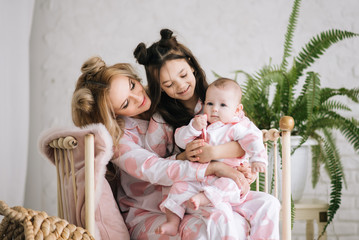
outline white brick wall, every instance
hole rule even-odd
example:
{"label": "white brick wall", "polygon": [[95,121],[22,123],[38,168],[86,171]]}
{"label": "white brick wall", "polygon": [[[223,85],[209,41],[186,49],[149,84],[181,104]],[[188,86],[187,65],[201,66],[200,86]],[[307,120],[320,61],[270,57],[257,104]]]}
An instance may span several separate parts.
{"label": "white brick wall", "polygon": [[[36,151],[36,140],[40,131],[51,126],[71,124],[70,109],[70,101],[75,82],[80,73],[80,66],[90,56],[101,55],[108,64],[119,62],[128,62],[136,64],[131,52],[141,40],[147,44],[159,39],[159,30],[164,27],[174,29],[180,40],[192,49],[207,73],[209,80],[213,80],[212,70],[231,77],[234,70],[241,69],[252,72],[268,62],[271,56],[273,63],[280,63],[283,40],[292,4],[289,0],[264,0],[248,1],[228,0],[224,1],[208,0],[195,0],[191,1],[175,0],[170,1],[158,0],[147,1],[139,0],[107,0],[103,1],[89,0],[61,0],[36,0],[31,41],[31,110],[30,122],[31,126],[29,153],[31,162],[28,174],[26,201],[26,206],[47,211],[56,214],[55,203],[56,188],[53,166],[43,161]],[[359,33],[359,1],[355,0],[338,1],[334,0],[303,0],[293,47],[296,51],[315,34],[331,28],[345,29]],[[338,146],[342,154],[342,158],[348,186],[344,191],[342,206],[337,215],[334,222],[328,229],[328,238],[339,240],[358,239],[359,233],[359,190],[359,158],[338,134]],[[359,38],[345,41],[330,48],[320,60],[312,68],[321,75],[324,86],[353,88],[359,86]],[[306,196],[328,197],[328,178],[324,175],[317,188],[312,190],[308,181],[306,188]],[[294,231],[294,239],[304,239],[304,222],[297,222]],[[358,104],[347,103],[353,108],[353,116],[359,118]],[[144,71],[140,66],[136,65],[144,78]]]}

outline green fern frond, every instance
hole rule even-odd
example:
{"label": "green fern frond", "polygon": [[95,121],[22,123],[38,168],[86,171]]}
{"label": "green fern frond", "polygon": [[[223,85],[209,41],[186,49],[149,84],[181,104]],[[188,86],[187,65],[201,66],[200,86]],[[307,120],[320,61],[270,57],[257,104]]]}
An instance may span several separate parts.
{"label": "green fern frond", "polygon": [[356,119],[352,118],[350,119],[344,119],[342,122],[342,124],[340,124],[339,129],[343,135],[351,145],[353,145],[354,148],[358,153],[359,149],[359,132],[358,123]]}
{"label": "green fern frond", "polygon": [[310,128],[313,118],[313,110],[320,105],[320,83],[319,74],[312,72],[308,72],[308,75],[306,79],[306,83],[308,83],[305,95],[307,106],[306,106],[308,122],[307,123]]}
{"label": "green fern frond", "polygon": [[320,173],[320,159],[323,159],[324,153],[324,149],[322,148],[321,141],[318,145],[314,145],[311,147],[312,159],[312,187],[315,188],[319,181]]}
{"label": "green fern frond", "polygon": [[321,129],[323,125],[324,126],[328,127],[326,128],[338,129],[352,146],[353,146],[354,150],[358,152],[359,148],[359,126],[358,122],[359,121],[354,118],[346,118],[337,113],[333,111],[327,111],[325,115],[320,119],[316,119],[315,124],[312,128]]}
{"label": "green fern frond", "polygon": [[340,102],[333,100],[328,100],[324,102],[320,102],[322,103],[318,109],[318,112],[322,112],[338,110],[347,111],[351,111],[351,108],[348,106]]}
{"label": "green fern frond", "polygon": [[323,102],[334,96],[345,96],[352,100],[353,102],[358,103],[359,103],[359,88],[348,89],[344,88],[337,89],[327,88],[322,88],[321,91],[321,102]]}
{"label": "green fern frond", "polygon": [[[303,84],[302,89],[298,97],[294,100],[293,105],[290,112],[287,114],[294,117],[294,113],[295,114],[299,112],[307,113],[298,119],[298,117],[297,115],[296,118],[294,118],[299,120],[306,119],[308,118],[308,114],[307,116],[308,111],[302,111],[302,109],[307,109],[307,96],[306,98],[307,93],[309,90],[307,89],[310,89],[311,81],[312,80],[309,75],[308,75]],[[296,84],[298,83],[293,83]]]}
{"label": "green fern frond", "polygon": [[281,70],[274,66],[266,66],[254,75],[249,75],[242,71],[238,71],[238,73],[244,73],[247,79],[242,87],[243,91],[243,95],[242,102],[245,107],[245,110],[248,117],[253,120],[258,127],[262,129],[268,129],[272,127],[272,123],[277,122],[278,117],[276,116],[278,115],[270,105],[269,100],[269,96],[270,86],[275,82],[279,81],[278,79],[282,74]]}
{"label": "green fern frond", "polygon": [[295,0],[293,5],[291,14],[289,18],[288,26],[287,27],[287,31],[285,35],[284,50],[281,66],[280,68],[285,71],[288,65],[287,58],[291,56],[294,31],[296,27],[297,21],[299,14],[300,5],[301,1],[299,0]]}
{"label": "green fern frond", "polygon": [[259,191],[264,192],[265,188],[265,178],[264,173],[259,173],[259,177],[250,185],[250,190],[253,191],[257,191],[257,180],[259,184]]}
{"label": "green fern frond", "polygon": [[234,70],[235,77],[234,75],[234,80],[237,81],[238,75],[241,74],[245,75],[246,79],[251,79],[252,77],[250,74],[242,70],[236,70],[235,72]]}
{"label": "green fern frond", "polygon": [[[221,78],[222,76],[218,74],[214,71],[212,71],[212,74],[217,78]],[[236,80],[236,79],[237,78],[233,79]]]}
{"label": "green fern frond", "polygon": [[325,140],[324,144],[324,148],[326,153],[326,167],[328,170],[329,176],[331,180],[331,188],[330,201],[328,211],[328,220],[327,224],[324,228],[323,232],[325,231],[327,227],[332,221],[336,213],[339,208],[341,203],[342,189],[342,184],[343,174],[340,162],[340,159],[337,158],[337,150],[335,146],[331,143],[330,143]]}
{"label": "green fern frond", "polygon": [[291,155],[293,155],[295,151],[299,148],[309,139],[310,135],[309,134],[307,135],[301,135],[301,138],[298,144],[298,145],[291,149]]}
{"label": "green fern frond", "polygon": [[291,195],[291,229],[293,229],[295,216],[295,204],[293,199]]}
{"label": "green fern frond", "polygon": [[305,46],[299,54],[299,55],[296,59],[298,75],[301,76],[304,69],[308,67],[317,59],[332,45],[337,42],[345,39],[359,36],[358,34],[351,32],[333,29],[321,33],[311,39],[309,43],[305,45]]}
{"label": "green fern frond", "polygon": [[290,115],[292,108],[294,100],[295,91],[293,83],[293,79],[286,72],[282,71],[278,78],[279,81],[277,82],[275,94],[273,99],[272,106],[274,110],[282,115]]}

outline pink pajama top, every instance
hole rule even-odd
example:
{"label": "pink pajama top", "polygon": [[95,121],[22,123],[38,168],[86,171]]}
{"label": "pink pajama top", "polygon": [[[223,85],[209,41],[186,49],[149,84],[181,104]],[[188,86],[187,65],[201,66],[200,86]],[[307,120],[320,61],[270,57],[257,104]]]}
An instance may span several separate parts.
{"label": "pink pajama top", "polygon": [[[272,196],[262,192],[250,191],[247,196],[246,200],[241,204],[233,208],[234,214],[236,221],[221,223],[217,221],[212,221],[210,217],[202,217],[207,226],[205,233],[197,230],[193,232],[196,237],[184,238],[185,239],[245,239],[249,235],[254,239],[279,239],[279,215],[280,205],[278,200]],[[145,139],[145,147],[163,157],[168,155],[171,151],[173,146],[173,130],[163,119],[159,114],[155,114],[150,121]],[[205,177],[202,171],[202,168],[195,165],[194,170],[190,164],[189,170],[193,173],[188,173],[187,176],[193,176],[191,180],[182,177],[181,173],[177,179],[183,179],[186,181],[204,181]],[[161,159],[157,173],[160,174],[166,171],[167,164],[166,161],[173,163],[173,161],[181,163],[181,169],[187,171],[183,164],[185,162],[187,167],[190,161],[170,160],[175,158],[172,156],[166,159],[156,158]],[[194,111],[196,115],[202,112],[203,104],[199,100]],[[250,233],[246,231],[246,224],[243,224],[243,218],[239,218],[239,215],[247,219],[251,226]],[[158,194],[157,198],[165,199],[170,187],[164,187],[163,195]],[[209,229],[215,230],[211,234],[207,234]],[[225,219],[229,216],[224,213]],[[159,207],[155,211],[160,212]],[[149,239],[155,239],[152,235]],[[157,207],[160,202],[156,201]],[[178,181],[171,178],[173,182]],[[194,171],[196,167],[198,170]],[[222,229],[227,227],[229,229]],[[161,223],[165,221],[164,219]]]}
{"label": "pink pajama top", "polygon": [[[261,131],[246,117],[242,111],[239,115],[234,117],[231,122],[225,123],[217,121],[207,126],[206,133],[207,131],[207,141],[209,144],[214,146],[233,141],[237,141],[246,153],[246,155],[242,158],[223,159],[217,160],[223,162],[231,166],[239,166],[244,160],[249,158],[249,162],[262,162],[268,164],[266,151],[263,142],[263,136]],[[184,148],[190,142],[201,135],[202,131],[196,130],[193,126],[193,118],[189,124],[177,129],[175,133],[175,142],[180,148]]]}
{"label": "pink pajama top", "polygon": [[170,186],[176,181],[203,181],[208,164],[202,164],[194,162],[175,160],[175,155],[169,157],[165,159],[160,157],[155,153],[144,149],[144,141],[149,122],[144,120],[129,118],[125,118],[125,131],[123,136],[120,141],[120,158],[112,160],[121,170],[121,183],[123,191],[118,200],[121,210],[128,213],[126,221],[130,226],[137,224],[136,217],[141,214],[141,209],[153,212],[160,212],[159,206],[163,197],[161,185],[166,186]]}

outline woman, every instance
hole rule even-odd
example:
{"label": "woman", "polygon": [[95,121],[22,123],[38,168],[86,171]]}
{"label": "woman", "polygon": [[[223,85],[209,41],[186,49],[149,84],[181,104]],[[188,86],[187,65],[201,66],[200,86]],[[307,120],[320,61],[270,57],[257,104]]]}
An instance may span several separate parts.
{"label": "woman", "polygon": [[[85,62],[82,68],[82,74],[78,80],[73,96],[72,107],[73,122],[78,126],[83,126],[93,123],[103,123],[107,128],[113,139],[115,151],[120,150],[121,156],[111,161],[120,168],[120,172],[122,188],[118,190],[118,200],[121,210],[125,212],[125,219],[132,239],[163,239],[162,235],[156,234],[155,230],[165,221],[165,216],[158,207],[162,200],[162,185],[169,186],[175,181],[184,180],[200,180],[209,175],[214,175],[232,178],[240,185],[239,179],[244,175],[222,163],[212,162],[203,164],[195,162],[179,161],[174,159],[185,159],[186,153],[174,154],[166,159],[160,158],[154,153],[144,149],[144,138],[147,130],[150,117],[149,110],[151,106],[151,101],[147,94],[138,77],[134,72],[129,64],[117,64],[107,67],[101,58],[95,57]],[[230,223],[226,215],[218,209],[207,207],[198,212],[186,215],[180,226],[180,233],[169,239],[215,239],[227,237],[233,237],[233,239],[244,239],[248,230],[248,224],[238,213]]]}
{"label": "woman", "polygon": [[[169,142],[169,136],[173,136],[173,130],[184,125],[188,124],[195,114],[201,113],[207,84],[204,73],[198,62],[189,49],[182,44],[178,43],[171,30],[164,29],[160,31],[161,37],[160,41],[153,43],[148,49],[142,42],[138,45],[134,52],[135,57],[139,63],[145,66],[150,95],[153,102],[153,107],[159,114],[155,115],[150,123],[150,127],[152,134],[147,138],[148,146],[157,152],[164,153],[163,147],[166,143],[157,144],[157,142],[165,141]],[[234,211],[240,214],[248,220],[251,226],[250,236],[254,239],[279,239],[279,217],[280,205],[278,200],[272,196],[268,194],[260,192],[250,192],[246,200],[241,205],[233,207]],[[192,151],[187,154],[190,160],[201,160],[201,162],[208,162],[214,159],[236,157],[237,155],[231,157],[232,150],[223,151],[229,155],[223,154],[214,158],[208,155],[202,156],[197,156],[201,148]],[[222,145],[228,149],[235,149],[236,147],[232,145]]]}

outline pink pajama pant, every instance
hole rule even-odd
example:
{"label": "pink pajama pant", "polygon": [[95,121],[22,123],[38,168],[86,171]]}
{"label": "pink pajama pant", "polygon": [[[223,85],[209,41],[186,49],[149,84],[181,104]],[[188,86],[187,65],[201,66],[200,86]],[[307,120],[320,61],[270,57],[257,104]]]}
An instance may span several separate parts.
{"label": "pink pajama pant", "polygon": [[236,206],[240,204],[245,200],[245,196],[241,196],[241,191],[236,184],[232,179],[223,177],[219,178],[214,176],[209,176],[202,182],[193,181],[185,182],[175,182],[170,188],[169,194],[165,200],[161,203],[160,207],[161,211],[165,212],[163,208],[166,208],[173,212],[181,218],[183,218],[186,208],[186,203],[190,198],[198,193],[203,192],[210,201],[214,207],[226,211],[225,209],[229,209],[229,212],[232,212],[231,206]]}
{"label": "pink pajama pant", "polygon": [[137,217],[136,225],[129,224],[131,239],[149,239],[153,240],[162,239],[181,239],[185,240],[200,239],[206,240],[217,239],[224,239],[243,240],[247,239],[260,240],[279,240],[279,221],[280,203],[276,198],[268,194],[261,192],[250,191],[247,196],[244,202],[237,206],[233,206],[233,221],[228,221],[229,219],[225,212],[219,209],[212,207],[202,207],[197,211],[193,213],[187,213],[181,222],[179,232],[176,236],[172,237],[156,234],[155,230],[166,221],[166,217],[164,213],[152,212],[148,212]]}

